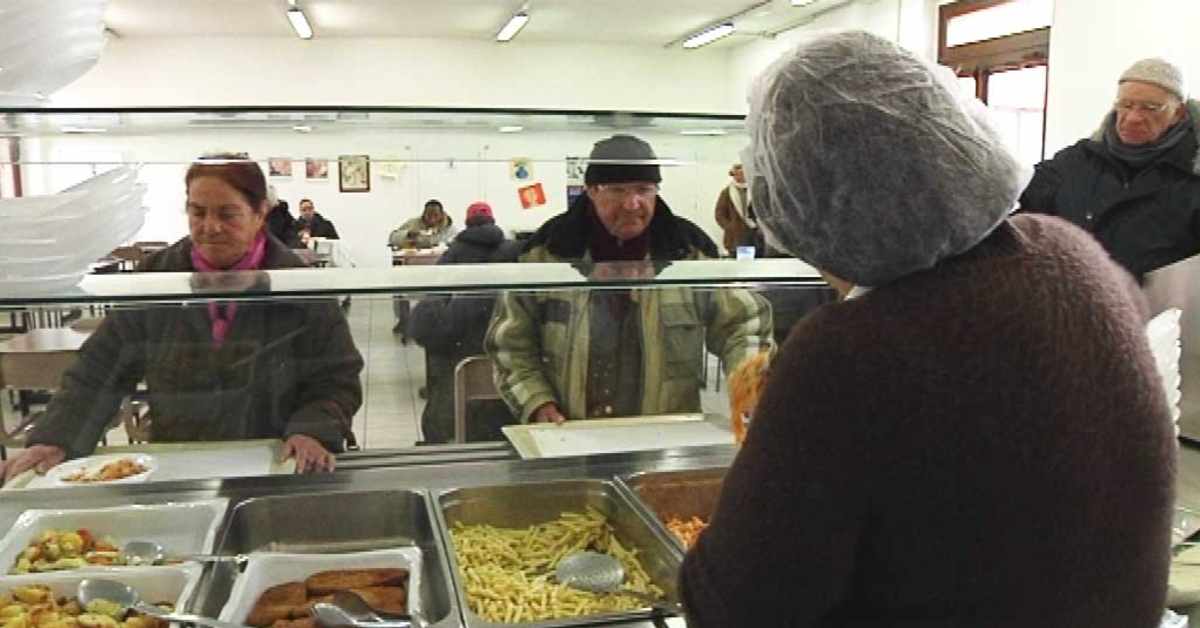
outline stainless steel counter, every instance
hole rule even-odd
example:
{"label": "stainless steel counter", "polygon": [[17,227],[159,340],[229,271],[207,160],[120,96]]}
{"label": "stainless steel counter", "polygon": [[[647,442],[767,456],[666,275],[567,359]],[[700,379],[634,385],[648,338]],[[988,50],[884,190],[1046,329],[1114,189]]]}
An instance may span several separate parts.
{"label": "stainless steel counter", "polygon": [[[187,481],[13,492],[0,496],[0,525],[9,528],[24,510],[34,508],[86,508],[130,504],[150,504],[217,497],[229,497],[230,505],[219,539],[229,534],[231,519],[239,504],[256,498],[311,494],[407,490],[421,491],[431,496],[450,489],[532,482],[587,479],[606,480],[647,470],[687,470],[729,465],[736,450],[731,446],[700,447],[558,459],[520,460],[507,443],[426,447],[391,451],[350,452],[339,456],[337,473],[311,476],[275,476]],[[629,627],[686,626],[681,619],[670,618],[608,624]],[[190,606],[211,612],[214,601],[202,599],[211,591],[203,585]],[[211,569],[204,583],[215,580]],[[459,616],[453,625],[461,625]]]}

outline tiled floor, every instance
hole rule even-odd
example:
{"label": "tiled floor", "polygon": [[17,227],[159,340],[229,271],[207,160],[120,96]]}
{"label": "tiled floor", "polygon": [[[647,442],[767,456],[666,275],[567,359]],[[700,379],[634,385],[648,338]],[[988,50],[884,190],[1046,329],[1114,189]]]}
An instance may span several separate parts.
{"label": "tiled floor", "polygon": [[[424,350],[414,343],[402,344],[399,336],[391,333],[395,321],[390,297],[355,297],[347,313],[352,334],[365,362],[362,378],[364,390],[364,402],[354,421],[354,432],[361,447],[373,449],[407,447],[420,439],[419,427],[420,417],[425,401],[420,398],[419,391],[424,384],[425,372]],[[727,414],[728,402],[724,386],[716,393],[717,359],[710,355],[707,371],[709,386],[702,396],[702,408],[707,413]],[[9,403],[1,403],[5,428],[11,429],[18,421]],[[109,444],[122,444],[126,442],[124,430],[119,428],[109,431]]]}

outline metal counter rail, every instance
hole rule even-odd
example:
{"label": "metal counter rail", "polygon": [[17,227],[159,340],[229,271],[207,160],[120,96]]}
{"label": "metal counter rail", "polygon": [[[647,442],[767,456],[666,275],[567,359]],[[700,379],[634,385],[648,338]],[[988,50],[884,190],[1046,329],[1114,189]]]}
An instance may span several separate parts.
{"label": "metal counter rail", "polygon": [[[438,446],[388,451],[349,452],[338,456],[338,471],[331,474],[300,476],[269,476],[199,480],[10,492],[0,496],[0,527],[10,528],[20,514],[30,508],[86,508],[132,504],[152,504],[220,497],[230,498],[230,507],[221,526],[221,535],[228,531],[236,505],[253,498],[307,494],[379,491],[406,489],[432,492],[451,489],[528,482],[580,479],[610,480],[642,471],[664,471],[698,469],[730,465],[736,450],[731,446],[696,447],[554,459],[518,460],[507,443]],[[629,628],[679,628],[687,625],[679,618],[670,618],[607,624]],[[187,606],[196,607],[207,592],[202,586]],[[442,545],[452,552],[447,539],[441,538]]]}

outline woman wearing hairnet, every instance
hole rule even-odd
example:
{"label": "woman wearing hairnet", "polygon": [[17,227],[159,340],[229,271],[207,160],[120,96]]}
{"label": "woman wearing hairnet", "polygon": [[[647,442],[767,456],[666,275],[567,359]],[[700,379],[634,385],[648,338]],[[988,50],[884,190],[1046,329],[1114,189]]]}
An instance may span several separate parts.
{"label": "woman wearing hairnet", "polygon": [[823,270],[845,299],[822,307],[796,325],[778,357],[743,446],[728,473],[717,510],[682,568],[681,585],[690,626],[852,626],[1128,628],[1157,626],[1165,600],[1175,464],[1172,424],[1144,333],[1145,310],[1127,275],[1083,232],[1057,218],[1009,215],[1025,180],[974,101],[964,101],[951,79],[889,41],[859,31],[822,36],[785,55],[755,85],[748,122],[753,144],[744,159],[767,242]]}

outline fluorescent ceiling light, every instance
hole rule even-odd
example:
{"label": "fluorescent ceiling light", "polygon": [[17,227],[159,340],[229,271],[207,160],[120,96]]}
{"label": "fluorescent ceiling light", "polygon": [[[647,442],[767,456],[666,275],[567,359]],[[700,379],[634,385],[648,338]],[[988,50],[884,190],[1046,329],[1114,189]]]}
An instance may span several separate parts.
{"label": "fluorescent ceiling light", "polygon": [[313,130],[311,126],[305,125],[297,125],[292,127],[293,131],[301,133],[309,133]]}
{"label": "fluorescent ceiling light", "polygon": [[292,8],[287,10],[287,17],[293,29],[299,38],[307,40],[313,38],[313,31],[305,15],[301,9],[297,8]]}
{"label": "fluorescent ceiling light", "polygon": [[727,22],[715,26],[695,34],[686,39],[683,43],[684,49],[695,49],[711,43],[729,35],[735,31],[735,25],[731,22]]}
{"label": "fluorescent ceiling light", "polygon": [[106,133],[108,129],[96,127],[81,127],[68,125],[60,128],[61,132],[68,134],[93,134]]}
{"label": "fluorescent ceiling light", "polygon": [[688,129],[680,131],[681,135],[690,136],[723,136],[727,134],[726,130],[718,129]]}
{"label": "fluorescent ceiling light", "polygon": [[524,126],[517,126],[502,126],[499,128],[499,132],[504,133],[518,133],[524,130]]}
{"label": "fluorescent ceiling light", "polygon": [[500,42],[508,42],[516,36],[529,20],[529,14],[525,11],[520,11],[512,16],[496,35],[496,40]]}
{"label": "fluorescent ceiling light", "polygon": [[817,1],[815,0],[792,0],[791,2],[792,6],[797,7],[802,7],[807,6]]}

